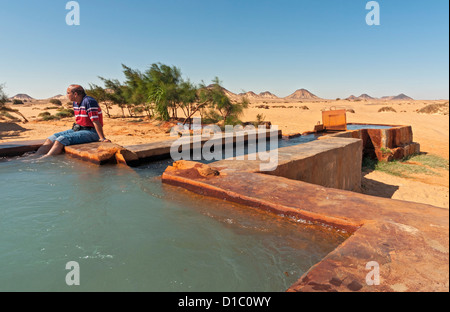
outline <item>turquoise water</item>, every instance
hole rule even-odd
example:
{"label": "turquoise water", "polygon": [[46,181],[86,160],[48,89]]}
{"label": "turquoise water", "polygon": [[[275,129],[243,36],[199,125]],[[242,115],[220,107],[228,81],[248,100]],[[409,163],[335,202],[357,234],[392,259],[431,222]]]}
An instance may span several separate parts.
{"label": "turquoise water", "polygon": [[[306,135],[297,137],[290,139],[282,139],[276,138],[276,140],[273,144],[268,137],[266,140],[264,145],[262,143],[260,147],[258,143],[246,143],[243,149],[239,149],[234,145],[232,157],[235,157],[249,154],[249,150],[253,152],[250,153],[259,152],[266,152],[280,148],[286,147],[293,146],[314,141],[314,140],[323,135],[319,134],[310,134]],[[208,164],[217,161],[217,159],[210,160],[208,161],[203,159],[201,160],[196,160],[196,161]],[[218,160],[226,159],[225,150],[225,146],[222,149],[222,158]],[[193,156],[191,152],[191,159],[193,159]]]}
{"label": "turquoise water", "polygon": [[[45,161],[25,161],[21,158],[0,160],[0,291],[284,291],[306,271],[340,244],[347,236],[334,230],[308,225],[216,199],[207,198],[161,183],[160,175],[171,161],[163,161],[132,169],[119,166],[96,166],[61,155]],[[77,261],[80,267],[80,286],[67,286],[65,279],[70,270],[65,268],[68,261]]]}
{"label": "turquoise water", "polygon": [[372,125],[354,124],[348,124],[347,127],[348,130],[352,130],[369,129],[388,129],[392,128],[392,126],[386,125]]}

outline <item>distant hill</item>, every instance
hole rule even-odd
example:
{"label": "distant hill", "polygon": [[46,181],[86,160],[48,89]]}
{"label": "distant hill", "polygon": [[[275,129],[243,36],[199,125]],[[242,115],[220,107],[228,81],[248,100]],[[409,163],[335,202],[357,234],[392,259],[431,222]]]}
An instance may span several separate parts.
{"label": "distant hill", "polygon": [[260,98],[269,99],[278,99],[278,97],[270,92],[268,91],[264,91],[266,92],[261,92],[259,95]]}
{"label": "distant hill", "polygon": [[301,99],[320,99],[320,98],[305,89],[301,89],[297,90],[293,93],[290,95],[285,97],[285,99],[292,99],[296,100]]}
{"label": "distant hill", "polygon": [[27,100],[32,100],[35,99],[30,96],[26,94],[16,94],[15,96],[8,98],[11,99]]}
{"label": "distant hill", "polygon": [[367,94],[361,94],[358,98],[358,99],[365,100],[371,100],[376,98],[370,96]]}
{"label": "distant hill", "polygon": [[250,92],[242,93],[237,94],[240,96],[247,97],[249,99],[256,99],[260,97],[252,91],[248,91]]}
{"label": "distant hill", "polygon": [[396,96],[384,96],[380,98],[383,100],[414,100],[414,99],[402,93]]}
{"label": "distant hill", "polygon": [[353,95],[352,95],[345,99],[348,100],[371,100],[376,99],[376,98],[369,96],[371,95],[365,94],[361,94],[361,95],[357,97]]}
{"label": "distant hill", "polygon": [[[223,87],[221,87],[223,92],[224,92],[227,97],[228,95],[228,97],[233,99],[237,97],[238,97],[238,95],[230,91]],[[214,87],[214,84],[211,84],[206,87],[207,88],[209,89]]]}
{"label": "distant hill", "polygon": [[412,98],[402,93],[392,98],[392,100],[413,100]]}
{"label": "distant hill", "polygon": [[270,92],[268,91],[262,92],[258,94],[254,93],[253,91],[249,91],[249,92],[237,94],[240,96],[244,96],[248,98],[249,99],[278,99],[278,97]]}
{"label": "distant hill", "polygon": [[63,101],[68,101],[68,99],[66,95],[63,95],[60,94],[56,95],[52,97],[48,98],[48,100],[55,99],[57,99]]}

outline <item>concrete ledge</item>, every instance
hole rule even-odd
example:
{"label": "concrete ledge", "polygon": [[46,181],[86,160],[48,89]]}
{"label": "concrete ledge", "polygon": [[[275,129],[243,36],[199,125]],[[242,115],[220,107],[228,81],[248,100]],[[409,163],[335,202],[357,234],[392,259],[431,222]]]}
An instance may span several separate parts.
{"label": "concrete ledge", "polygon": [[391,128],[385,129],[368,129],[348,130],[348,131],[331,134],[319,138],[319,140],[324,140],[331,137],[356,138],[363,140],[363,157],[369,157],[378,159],[380,161],[385,161],[398,160],[414,154],[420,153],[420,145],[413,141],[413,134],[411,126],[393,126]]}
{"label": "concrete ledge", "polygon": [[33,152],[39,149],[39,147],[45,142],[45,138],[44,140],[35,140],[19,141],[15,141],[3,143],[0,143],[0,157],[10,157],[23,155],[25,153],[29,152]]}
{"label": "concrete ledge", "polygon": [[[365,291],[369,292],[390,291],[449,291],[449,210],[428,205],[374,197],[342,190],[327,188],[299,181],[263,174],[227,170],[214,164],[213,168],[220,170],[220,176],[204,177],[191,174],[190,170],[176,169],[166,170],[162,177],[164,183],[185,188],[202,195],[215,197],[261,209],[284,216],[307,220],[316,223],[328,225],[351,232],[352,236],[302,276],[288,291]],[[366,265],[375,260],[380,266],[380,285],[369,286],[366,282],[366,277],[370,270],[366,269]]]}
{"label": "concrete ledge", "polygon": [[[66,154],[100,165],[111,163],[122,163],[132,166],[140,164],[144,162],[156,160],[165,158],[169,158],[172,146],[177,146],[182,144],[190,150],[194,149],[194,137],[190,136],[181,138],[173,139],[147,144],[122,146],[111,143],[103,143],[99,142],[69,146],[65,147]],[[249,135],[244,132],[239,132],[232,134],[220,135],[220,138],[212,139],[205,137],[195,137],[201,147],[207,142],[224,145],[229,142],[236,143],[237,141],[246,142],[249,140]],[[258,130],[258,137],[263,138],[267,138],[271,136],[281,137],[281,130],[265,130]]]}
{"label": "concrete ledge", "polygon": [[328,187],[356,191],[361,191],[362,141],[359,139],[351,139],[335,137],[331,137],[326,140],[315,141],[278,149],[278,165],[276,169],[272,171],[262,172],[259,165],[264,162],[257,160],[248,160],[253,154],[246,156],[243,161],[235,158],[218,161],[213,163],[213,167],[224,167],[228,171],[261,172],[266,174],[273,175],[306,182]]}

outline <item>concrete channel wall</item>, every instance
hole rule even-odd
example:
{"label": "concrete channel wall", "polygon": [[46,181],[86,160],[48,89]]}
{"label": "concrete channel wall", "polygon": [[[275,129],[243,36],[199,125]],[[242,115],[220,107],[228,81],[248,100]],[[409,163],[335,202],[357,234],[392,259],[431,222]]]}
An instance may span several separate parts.
{"label": "concrete channel wall", "polygon": [[389,161],[402,159],[411,155],[420,153],[420,144],[413,141],[413,132],[411,126],[392,126],[391,128],[383,129],[362,129],[345,131],[327,135],[320,138],[321,139],[326,139],[329,137],[334,137],[357,138],[363,140],[363,157],[368,157],[382,161]]}
{"label": "concrete channel wall", "polygon": [[239,160],[233,158],[215,162],[212,165],[217,168],[224,167],[226,171],[234,171],[257,172],[306,182],[327,187],[353,191],[360,191],[361,183],[362,149],[363,149],[362,140],[358,139],[348,138],[331,137],[326,140],[320,140],[278,149],[278,165],[273,171],[260,171],[261,160],[247,160],[252,156],[248,155],[245,160]]}

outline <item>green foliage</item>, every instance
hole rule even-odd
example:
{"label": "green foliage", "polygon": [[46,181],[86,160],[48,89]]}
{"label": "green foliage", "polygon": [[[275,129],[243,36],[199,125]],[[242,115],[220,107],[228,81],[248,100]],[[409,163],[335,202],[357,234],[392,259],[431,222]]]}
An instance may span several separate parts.
{"label": "green foliage", "polygon": [[449,171],[449,160],[435,155],[425,154],[420,154],[416,155],[413,155],[408,157],[404,159],[405,163],[407,161],[411,161],[420,163],[425,166],[436,169],[444,169],[448,171]]}
{"label": "green foliage", "polygon": [[57,114],[56,112],[56,116],[60,118],[64,118],[73,117],[74,115],[74,110],[72,109],[64,109],[60,110]]}
{"label": "green foliage", "polygon": [[382,147],[380,148],[382,149],[380,149],[383,155],[384,154],[392,154],[392,150],[388,148]]}
{"label": "green foliage", "polygon": [[7,103],[8,99],[6,95],[3,90],[3,85],[0,85],[0,109]]}
{"label": "green foliage", "polygon": [[50,112],[45,111],[45,112],[40,113],[39,112],[38,117],[40,117],[50,116],[52,114]]}
{"label": "green foliage", "polygon": [[[122,111],[122,116],[125,117],[124,108],[128,107],[127,106],[128,100],[127,95],[128,97],[129,93],[126,85],[121,84],[117,79],[107,79],[102,77],[98,77],[104,82],[105,87],[110,92],[105,91],[104,95],[106,100],[120,107]],[[97,97],[97,101],[101,101],[98,99]],[[102,92],[101,90],[97,92]],[[91,92],[93,91],[89,90]]]}
{"label": "green foliage", "polygon": [[256,118],[256,122],[254,124],[255,127],[257,127],[263,123],[265,119],[265,116],[262,114],[257,114]]}
{"label": "green foliage", "polygon": [[176,111],[180,104],[180,84],[182,83],[181,72],[179,69],[173,66],[171,67],[160,63],[156,63],[151,65],[150,69],[145,72],[145,80],[147,81],[148,93],[148,100],[153,103],[155,103],[155,110],[161,119],[166,121],[170,119],[169,110],[172,110],[172,117],[177,117]]}
{"label": "green foliage", "polygon": [[47,121],[53,120],[57,120],[61,119],[59,117],[54,115],[49,115],[51,116],[44,116],[43,115],[42,120]]}
{"label": "green foliage", "polygon": [[190,118],[192,113],[194,113],[197,108],[198,107],[194,104],[199,102],[198,101],[198,90],[196,86],[188,80],[186,81],[182,81],[180,85],[179,86],[179,94],[180,106],[184,113],[187,118]]}
{"label": "green foliage", "polygon": [[394,108],[387,106],[381,108],[377,111],[380,112],[395,112],[396,114],[396,110]]}
{"label": "green foliage", "polygon": [[22,100],[18,99],[13,99],[13,104],[12,102],[13,105],[24,104]]}
{"label": "green foliage", "polygon": [[166,121],[170,119],[170,116],[168,110],[167,89],[166,90],[165,85],[160,85],[162,86],[156,86],[151,89],[149,93],[149,100],[154,103],[155,103],[155,109],[157,113],[161,119]]}
{"label": "green foliage", "polygon": [[213,84],[207,87],[203,85],[200,91],[199,97],[200,101],[204,102],[209,103],[212,108],[218,111],[224,121],[225,124],[238,124],[238,117],[242,115],[244,110],[248,107],[248,102],[246,98],[242,98],[241,102],[233,102],[225,93],[220,81],[218,77],[213,80]]}
{"label": "green foliage", "polygon": [[[185,122],[191,118],[197,112],[203,113],[208,109],[213,109],[225,124],[234,124],[239,123],[238,117],[242,115],[244,109],[248,107],[248,101],[244,99],[239,102],[232,102],[225,93],[218,78],[214,79],[212,85],[207,87],[202,84],[198,86],[192,83],[187,79],[183,79],[179,68],[158,63],[154,63],[144,72],[122,65],[125,80],[122,84],[119,80],[99,77],[104,82],[104,87],[91,84],[87,94],[95,98],[100,102],[108,103],[107,110],[113,105],[119,106],[122,110],[122,116],[125,117],[125,109],[128,109],[129,115],[139,114],[145,111],[149,117],[155,116],[162,120],[166,121],[172,118],[176,118],[180,109],[186,117]],[[209,114],[209,120],[217,120],[217,116]]]}
{"label": "green foliage", "polygon": [[47,111],[41,113],[37,116],[42,118],[42,120],[46,121],[55,120],[59,120],[60,118],[59,116],[51,115],[51,113]]}
{"label": "green foliage", "polygon": [[413,155],[405,158],[399,161],[394,161],[388,162],[384,161],[380,162],[369,158],[364,158],[362,164],[363,170],[377,170],[392,175],[400,177],[408,178],[415,174],[438,175],[438,173],[433,169],[442,169],[449,170],[449,160],[433,155],[428,155],[420,154],[418,155]]}
{"label": "green foliage", "polygon": [[3,85],[0,85],[0,116],[2,116],[1,120],[5,117],[15,121],[20,119],[16,118],[18,117],[13,116],[10,114],[11,112],[20,116],[23,118],[24,122],[28,122],[28,121],[19,111],[19,110],[11,108],[5,104],[8,102],[10,102],[7,97],[3,90]]}
{"label": "green foliage", "polygon": [[7,111],[6,110],[2,110],[1,112],[0,110],[0,115],[1,117],[5,117],[13,121],[17,121],[18,119],[18,118],[12,115]]}
{"label": "green foliage", "polygon": [[144,112],[144,107],[140,106],[137,106],[133,108],[133,112],[136,113],[140,113]]}
{"label": "green foliage", "polygon": [[[110,114],[109,109],[111,109],[113,104],[110,100],[109,94],[108,94],[107,90],[97,85],[93,84],[89,84],[89,89],[86,90],[86,94],[96,99],[97,100],[99,104],[103,103],[106,110],[107,117],[111,117]],[[70,106],[71,108],[72,104],[70,101],[68,104],[69,108]]]}
{"label": "green foliage", "polygon": [[225,121],[225,125],[230,125],[234,126],[237,125],[241,125],[242,123],[242,122],[238,117],[234,115],[230,115],[230,117],[229,115]]}
{"label": "green foliage", "polygon": [[216,111],[212,109],[210,109],[206,111],[202,117],[202,123],[207,124],[215,124],[222,120],[224,120],[223,119],[220,114]]}
{"label": "green foliage", "polygon": [[58,99],[51,99],[50,102],[52,104],[60,106],[62,105],[62,102]]}

